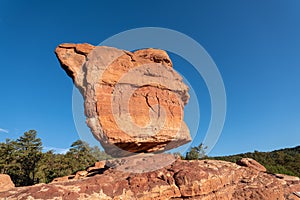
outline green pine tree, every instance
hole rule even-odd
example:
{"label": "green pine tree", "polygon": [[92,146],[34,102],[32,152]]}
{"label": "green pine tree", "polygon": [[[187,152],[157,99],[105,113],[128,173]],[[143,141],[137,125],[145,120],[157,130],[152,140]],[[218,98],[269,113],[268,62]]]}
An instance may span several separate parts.
{"label": "green pine tree", "polygon": [[76,140],[78,141],[73,142],[70,149],[67,153],[66,155],[66,159],[73,173],[80,170],[84,170],[87,167],[95,163],[97,160],[92,154],[92,150],[90,146],[85,142],[81,140]]}
{"label": "green pine tree", "polygon": [[24,135],[20,137],[20,138],[16,140],[16,152],[17,150],[16,159],[17,163],[19,163],[20,167],[19,179],[15,180],[15,184],[24,186],[33,184],[38,182],[40,181],[36,180],[35,174],[37,169],[36,168],[40,159],[42,155],[42,143],[40,138],[37,138],[37,133],[34,129],[24,133]]}
{"label": "green pine tree", "polygon": [[186,153],[186,155],[185,159],[188,160],[197,160],[208,157],[206,155],[205,149],[206,151],[207,147],[204,147],[202,143],[198,146],[194,147],[192,147],[190,151]]}
{"label": "green pine tree", "polygon": [[7,174],[9,173],[18,166],[15,159],[16,150],[15,149],[15,142],[9,139],[6,139],[5,143],[0,143],[0,173],[3,174]]}

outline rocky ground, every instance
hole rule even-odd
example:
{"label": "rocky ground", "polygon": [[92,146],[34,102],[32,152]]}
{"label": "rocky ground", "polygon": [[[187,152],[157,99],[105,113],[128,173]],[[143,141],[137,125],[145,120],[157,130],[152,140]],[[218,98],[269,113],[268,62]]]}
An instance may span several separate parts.
{"label": "rocky ground", "polygon": [[[4,199],[8,200],[15,199],[25,200],[34,199],[105,199],[192,199],[210,200],[215,199],[227,200],[225,199],[244,200],[250,199],[265,200],[285,199],[292,200],[300,199],[295,193],[300,191],[300,181],[298,177],[294,177],[278,174],[276,175],[267,173],[264,167],[252,159],[244,159],[238,162],[238,164],[222,161],[212,160],[194,160],[190,161],[177,159],[172,163],[162,168],[153,171],[149,170],[140,174],[140,169],[150,169],[153,164],[158,163],[164,160],[172,160],[170,156],[158,155],[160,156],[134,157],[129,159],[119,159],[111,161],[106,161],[99,162],[85,171],[76,172],[76,175],[58,178],[49,184],[40,184],[28,187],[24,187],[14,188],[13,185],[6,187],[6,191],[0,192],[0,199]],[[5,188],[5,183],[0,181],[0,188]]]}

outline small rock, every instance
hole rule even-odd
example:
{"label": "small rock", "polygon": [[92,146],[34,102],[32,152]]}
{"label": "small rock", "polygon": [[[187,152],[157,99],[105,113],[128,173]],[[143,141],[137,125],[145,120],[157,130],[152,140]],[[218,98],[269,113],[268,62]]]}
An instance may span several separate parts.
{"label": "small rock", "polygon": [[300,178],[298,177],[288,175],[282,174],[275,174],[276,177],[285,181],[300,181]]}
{"label": "small rock", "polygon": [[104,160],[102,161],[100,161],[96,162],[94,167],[100,169],[105,167],[106,161]]}
{"label": "small rock", "polygon": [[90,167],[89,167],[85,170],[88,172],[98,171],[96,170],[104,169],[106,164],[106,161],[104,160],[102,161],[100,161],[96,162],[94,166]]}
{"label": "small rock", "polygon": [[3,192],[11,189],[15,187],[15,186],[11,179],[9,175],[5,174],[0,174],[0,192]]}
{"label": "small rock", "polygon": [[266,168],[255,160],[251,158],[243,158],[237,162],[238,165],[247,167],[257,170],[257,171],[266,172]]}
{"label": "small rock", "polygon": [[295,195],[300,198],[300,192],[294,192]]}
{"label": "small rock", "polygon": [[85,178],[88,174],[88,172],[86,171],[80,171],[76,172],[76,174],[74,178],[74,179],[78,179]]}

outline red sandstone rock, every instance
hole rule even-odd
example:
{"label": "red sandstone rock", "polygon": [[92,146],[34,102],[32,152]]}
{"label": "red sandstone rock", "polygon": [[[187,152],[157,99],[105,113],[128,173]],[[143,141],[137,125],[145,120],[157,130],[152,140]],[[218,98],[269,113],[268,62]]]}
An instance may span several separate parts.
{"label": "red sandstone rock", "polygon": [[300,178],[299,177],[291,176],[283,174],[275,174],[276,177],[285,181],[300,181]]}
{"label": "red sandstone rock", "polygon": [[86,171],[80,171],[76,172],[74,179],[80,179],[85,178],[88,174],[88,172]]}
{"label": "red sandstone rock", "polygon": [[105,167],[106,162],[104,159],[103,161],[99,161],[95,163],[94,167],[100,169]]}
{"label": "red sandstone rock", "polygon": [[96,139],[100,141],[106,152],[115,156],[121,156],[136,152],[154,152],[163,151],[177,147],[186,143],[191,140],[188,128],[183,120],[183,109],[189,98],[188,91],[188,87],[184,84],[180,75],[175,72],[172,67],[172,63],[168,55],[165,51],[156,49],[149,49],[139,50],[132,53],[124,50],[120,50],[115,48],[99,46],[95,47],[88,44],[62,44],[57,47],[55,52],[63,68],[72,79],[84,98],[86,121]]}
{"label": "red sandstone rock", "polygon": [[297,199],[298,197],[292,193],[300,191],[300,181],[283,184],[276,176],[247,167],[243,167],[233,163],[222,161],[211,160],[191,161],[177,160],[172,164],[161,169],[145,173],[131,173],[117,170],[119,168],[109,168],[100,174],[82,179],[67,182],[44,184],[29,187],[15,188],[6,192],[0,193],[0,199],[4,199],[8,200],[17,199],[23,200],[28,199],[62,199],[66,200],[85,199],[142,199],[146,200],[159,199],[190,199],[213,200],[217,199],[228,200],[272,200]]}
{"label": "red sandstone rock", "polygon": [[14,188],[15,186],[11,179],[9,175],[5,174],[0,174],[0,192],[1,192]]}
{"label": "red sandstone rock", "polygon": [[266,168],[255,160],[251,158],[243,158],[236,163],[239,165],[244,166],[257,170],[257,171],[266,172]]}
{"label": "red sandstone rock", "polygon": [[105,168],[106,162],[105,160],[101,161],[96,162],[94,166],[90,167],[88,167],[86,171],[89,172],[91,172],[103,169]]}

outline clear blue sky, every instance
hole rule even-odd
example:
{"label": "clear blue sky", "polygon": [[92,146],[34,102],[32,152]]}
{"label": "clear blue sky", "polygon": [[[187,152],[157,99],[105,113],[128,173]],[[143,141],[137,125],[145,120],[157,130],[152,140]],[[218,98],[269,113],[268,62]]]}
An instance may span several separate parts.
{"label": "clear blue sky", "polygon": [[[261,1],[257,0],[201,1],[86,1],[24,1],[0,0],[0,52],[1,64],[0,87],[0,141],[10,138],[18,138],[25,130],[36,129],[45,147],[67,148],[79,138],[74,125],[72,113],[72,81],[60,67],[54,53],[55,48],[59,43],[70,42],[78,43],[86,42],[96,45],[112,35],[129,29],[149,26],[170,28],[188,35],[201,44],[215,61],[223,78],[227,95],[227,115],[225,125],[220,138],[210,155],[225,155],[257,150],[264,151],[300,145],[300,4],[299,0],[275,0]],[[182,66],[185,62],[174,56],[174,66]]]}

